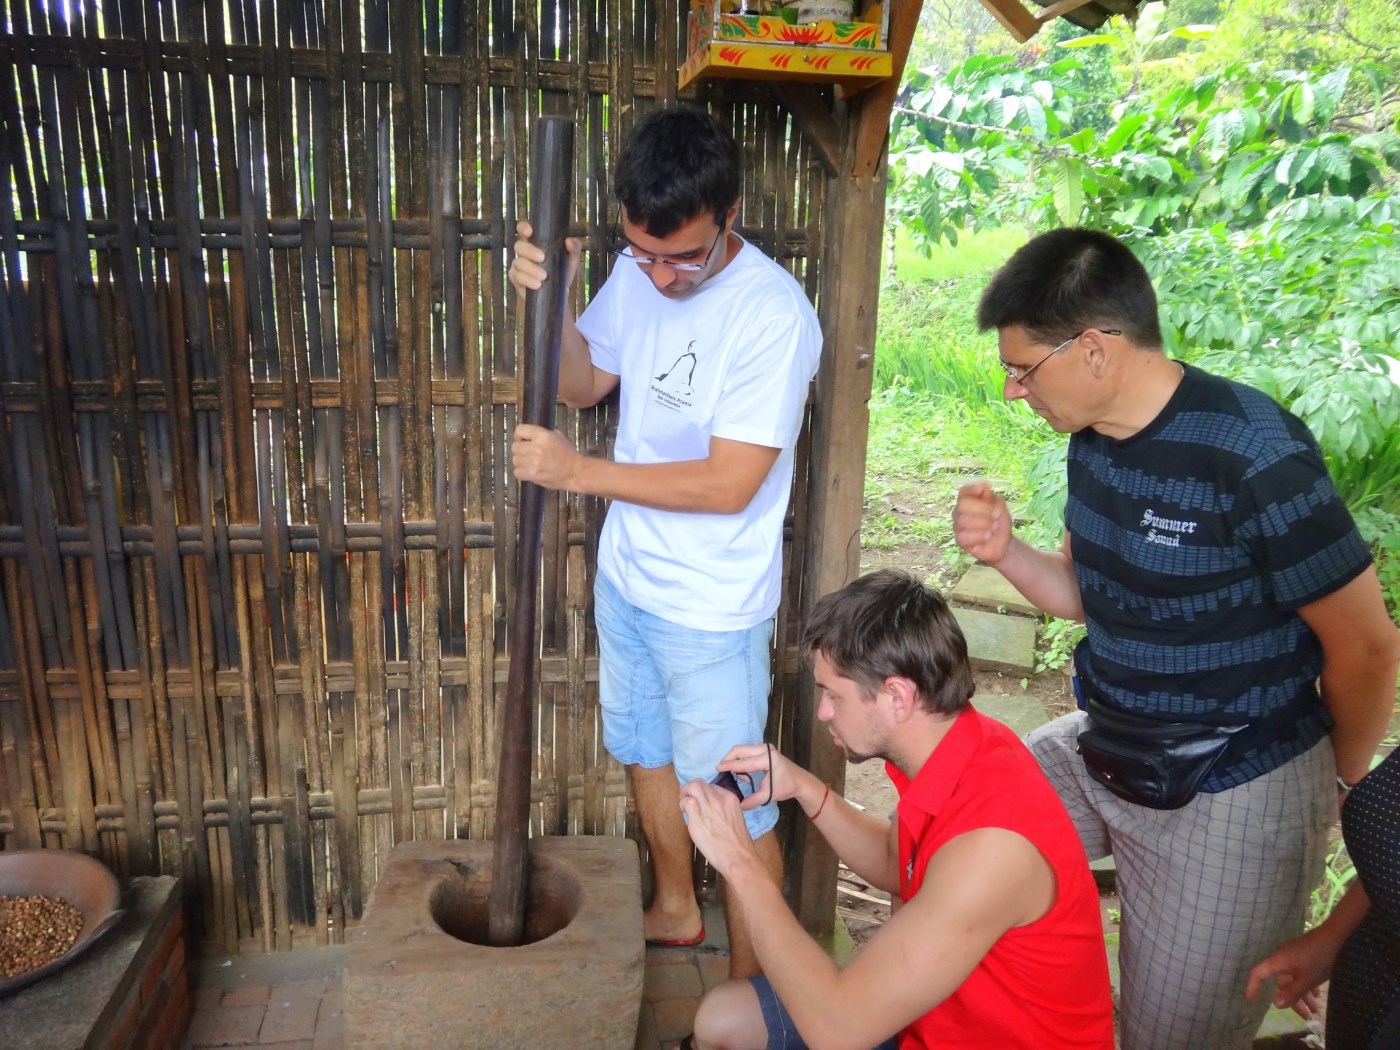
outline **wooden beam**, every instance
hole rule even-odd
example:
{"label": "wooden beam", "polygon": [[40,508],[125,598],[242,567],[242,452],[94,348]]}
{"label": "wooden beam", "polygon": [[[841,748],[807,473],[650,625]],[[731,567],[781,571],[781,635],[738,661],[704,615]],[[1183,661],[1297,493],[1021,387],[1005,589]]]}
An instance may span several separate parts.
{"label": "wooden beam", "polygon": [[1035,14],[1035,19],[1042,25],[1058,17],[1062,16],[1089,4],[1095,0],[1059,0],[1059,2],[1050,5]]}
{"label": "wooden beam", "polygon": [[979,0],[982,4],[1011,34],[1019,43],[1025,43],[1037,33],[1042,23],[1016,0]]}
{"label": "wooden beam", "polygon": [[[823,350],[812,409],[812,451],[809,471],[807,519],[809,527],[798,610],[804,623],[817,599],[855,578],[859,571],[869,401],[872,381],[887,175],[877,150],[875,168],[869,175],[828,178],[828,225],[821,255]],[[805,928],[818,937],[833,931],[836,909],[836,859],[820,833],[799,817],[788,856],[793,906]],[[797,725],[805,729],[793,742],[792,758],[839,791],[844,787],[845,758],[815,714],[816,692],[809,666],[799,673]],[[841,168],[849,172],[861,125],[849,124]]]}
{"label": "wooden beam", "polygon": [[851,155],[850,174],[856,178],[870,177],[876,171],[886,147],[891,114],[922,7],[922,0],[891,0],[889,42],[893,68],[890,79],[879,81],[874,87],[860,95],[853,105],[857,105],[855,142]]}
{"label": "wooden beam", "polygon": [[828,108],[817,87],[813,84],[782,81],[774,81],[773,85],[780,101],[792,114],[800,129],[816,150],[829,176],[837,176],[841,142],[841,133],[832,111]]}

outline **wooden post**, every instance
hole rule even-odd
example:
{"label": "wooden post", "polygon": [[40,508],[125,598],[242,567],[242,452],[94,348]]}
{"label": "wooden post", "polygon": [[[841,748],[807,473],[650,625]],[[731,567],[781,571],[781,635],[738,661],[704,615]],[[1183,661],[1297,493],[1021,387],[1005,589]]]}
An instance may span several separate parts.
{"label": "wooden post", "polygon": [[[828,187],[835,192],[834,222],[823,255],[823,282],[837,292],[824,300],[823,325],[826,337],[812,411],[813,436],[808,511],[810,525],[800,609],[804,623],[818,598],[857,577],[859,570],[868,406],[871,389],[885,191],[884,170],[872,174],[828,180]],[[836,909],[836,858],[822,836],[799,819],[788,860],[793,907],[806,930],[818,936],[832,933]],[[827,728],[815,716],[816,698],[809,668],[804,666],[799,676],[800,709],[796,724],[808,730],[794,740],[794,759],[840,792],[844,783],[845,755],[832,744]],[[848,138],[847,164],[852,153]]]}
{"label": "wooden post", "polygon": [[[891,8],[890,47],[894,61],[894,75],[852,100],[845,113],[839,174],[828,178],[828,213],[835,216],[822,249],[822,280],[821,317],[825,339],[813,406],[808,518],[811,523],[804,566],[800,614],[804,623],[817,599],[858,576],[870,394],[872,385],[886,195],[887,146],[890,117],[922,4],[920,0],[901,0]],[[834,931],[837,859],[821,835],[799,819],[789,853],[790,897],[798,918],[811,934],[822,936]],[[845,758],[815,714],[815,689],[808,666],[799,674],[800,709],[796,724],[808,730],[794,741],[794,759],[838,790],[844,786]]]}
{"label": "wooden post", "polygon": [[[515,598],[509,641],[509,673],[501,725],[492,885],[488,910],[490,943],[494,946],[518,946],[522,939],[528,875],[527,839],[530,796],[534,687],[538,649],[536,641],[536,595],[540,560],[545,491],[533,483],[523,482],[520,489]],[[566,117],[542,117],[535,123],[532,159],[531,221],[534,242],[544,250],[548,276],[540,289],[526,294],[521,422],[553,429],[563,314],[567,289],[567,259],[564,244],[570,213],[574,123]]]}

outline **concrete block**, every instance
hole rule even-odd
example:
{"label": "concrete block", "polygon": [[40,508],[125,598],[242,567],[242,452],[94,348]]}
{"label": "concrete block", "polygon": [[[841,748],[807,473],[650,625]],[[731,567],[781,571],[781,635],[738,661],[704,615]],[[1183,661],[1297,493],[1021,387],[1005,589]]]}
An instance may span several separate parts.
{"label": "concrete block", "polygon": [[403,843],[393,850],[351,940],[343,981],[346,1045],[353,1050],[436,1048],[447,1046],[536,1047],[561,1043],[580,1048],[633,1048],[645,970],[639,862],[635,843],[618,837],[569,836],[529,840],[530,879],[526,906],[526,944],[510,949],[486,945],[493,842],[476,840]]}
{"label": "concrete block", "polygon": [[969,654],[974,666],[989,666],[996,669],[1008,669],[1016,673],[1033,672],[1036,621],[1020,616],[1009,616],[981,610],[953,607],[952,611],[967,640]]}
{"label": "concrete block", "polygon": [[950,603],[994,610],[1003,609],[1007,612],[1036,617],[1039,611],[1021,596],[1000,572],[988,566],[977,564],[968,569],[949,596]]}
{"label": "concrete block", "polygon": [[1018,696],[1003,694],[983,694],[979,692],[973,699],[974,707],[983,714],[1004,723],[1022,738],[1050,720],[1039,700],[1030,696]]}
{"label": "concrete block", "polygon": [[1116,861],[1112,854],[1090,862],[1090,868],[1100,893],[1116,893]]}

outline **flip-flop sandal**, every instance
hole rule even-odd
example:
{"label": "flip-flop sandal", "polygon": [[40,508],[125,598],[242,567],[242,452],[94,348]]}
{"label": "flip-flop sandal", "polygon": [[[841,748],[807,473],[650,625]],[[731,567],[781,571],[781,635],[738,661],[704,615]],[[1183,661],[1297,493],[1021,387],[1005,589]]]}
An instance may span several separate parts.
{"label": "flip-flop sandal", "polygon": [[660,939],[647,939],[645,943],[647,947],[658,948],[680,948],[697,946],[705,940],[705,930],[703,923],[698,933],[694,938]]}

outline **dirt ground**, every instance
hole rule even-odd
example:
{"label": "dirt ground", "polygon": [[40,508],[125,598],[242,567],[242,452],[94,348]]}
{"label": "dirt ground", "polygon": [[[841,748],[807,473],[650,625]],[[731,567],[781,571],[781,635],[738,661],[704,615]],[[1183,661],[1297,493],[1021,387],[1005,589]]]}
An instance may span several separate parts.
{"label": "dirt ground", "polygon": [[[881,568],[900,568],[939,587],[945,594],[955,586],[960,574],[946,563],[943,544],[951,544],[951,531],[940,527],[948,521],[958,484],[968,478],[944,471],[918,483],[902,479],[874,479],[868,489],[865,512],[867,542],[862,551],[862,573]],[[862,944],[889,918],[889,894],[871,887],[842,866],[838,873],[838,911],[857,946]],[[1004,693],[1036,697],[1052,716],[1074,709],[1067,677],[1058,669],[1021,678],[995,671],[974,670],[977,694]],[[847,765],[845,798],[873,812],[891,813],[898,798],[879,761]]]}

